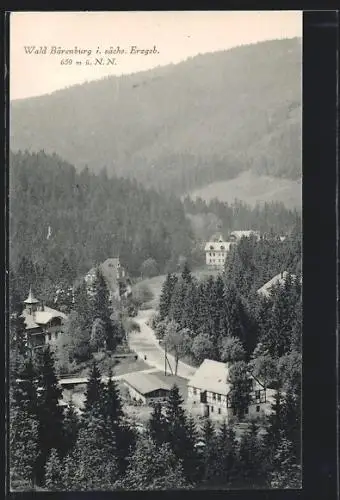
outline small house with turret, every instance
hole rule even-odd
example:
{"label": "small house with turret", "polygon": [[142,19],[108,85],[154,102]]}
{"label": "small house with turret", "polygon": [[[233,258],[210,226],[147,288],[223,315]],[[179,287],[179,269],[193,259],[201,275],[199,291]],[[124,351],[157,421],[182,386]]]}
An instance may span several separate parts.
{"label": "small house with turret", "polygon": [[22,315],[25,325],[27,346],[32,349],[41,347],[47,344],[52,344],[57,340],[63,329],[63,324],[67,317],[64,313],[46,306],[43,301],[38,300],[34,297],[31,287],[28,296],[24,303],[24,307]]}

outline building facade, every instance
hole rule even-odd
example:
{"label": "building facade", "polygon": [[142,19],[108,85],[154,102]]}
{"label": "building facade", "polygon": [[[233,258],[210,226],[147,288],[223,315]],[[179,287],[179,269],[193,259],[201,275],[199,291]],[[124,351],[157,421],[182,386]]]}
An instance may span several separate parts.
{"label": "building facade", "polygon": [[[213,360],[206,359],[197,370],[194,375],[188,382],[188,394],[187,405],[191,413],[204,417],[208,416],[213,420],[228,421],[234,414],[230,396],[231,387],[228,381],[229,377],[229,366],[225,363],[218,362]],[[263,416],[271,411],[271,405],[275,391],[266,388],[257,380],[251,375],[249,375],[251,401],[248,408],[245,413],[254,418]]]}
{"label": "building facade", "polygon": [[212,241],[208,241],[205,246],[206,263],[209,267],[218,268],[224,268],[225,261],[230,247],[231,242],[225,242],[221,234],[220,236]]}

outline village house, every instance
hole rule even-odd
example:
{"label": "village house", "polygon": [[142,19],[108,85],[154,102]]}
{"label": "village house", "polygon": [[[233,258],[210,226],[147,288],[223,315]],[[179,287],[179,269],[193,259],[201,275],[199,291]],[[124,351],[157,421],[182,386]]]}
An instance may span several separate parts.
{"label": "village house", "polygon": [[226,242],[221,235],[216,238],[211,238],[212,241],[208,241],[205,246],[206,260],[206,264],[211,267],[218,268],[223,268],[225,263],[226,257],[231,244],[230,242]]}
{"label": "village house", "polygon": [[[267,298],[270,297],[272,288],[278,285],[282,286],[284,285],[286,281],[288,276],[291,276],[290,277],[293,282],[296,278],[296,274],[291,274],[286,271],[283,271],[275,276],[261,287],[257,290],[257,293],[262,296]],[[302,278],[300,278],[300,283],[302,283]]]}
{"label": "village house", "polygon": [[137,402],[139,401],[145,404],[150,404],[154,402],[162,402],[166,400],[169,394],[171,387],[154,375],[147,373],[129,373],[124,376],[124,382],[128,390],[129,396]]}
{"label": "village house", "polygon": [[229,237],[229,241],[233,243],[235,243],[239,241],[242,237],[250,238],[251,237],[255,237],[256,239],[260,239],[260,234],[258,231],[250,230],[235,230],[230,233]]}
{"label": "village house", "polygon": [[[229,365],[224,363],[208,359],[205,359],[193,376],[188,382],[188,392],[187,405],[190,411],[194,414],[202,416],[208,416],[214,420],[225,420],[226,422],[234,415],[232,406],[229,395],[231,388],[229,381]],[[271,389],[267,389],[249,373],[251,403],[245,413],[251,416],[257,418],[269,413],[271,410],[271,404],[275,392]]]}
{"label": "village house", "polygon": [[[120,258],[109,258],[99,265],[99,268],[102,273],[108,288],[110,296],[110,300],[120,300],[124,297],[128,297],[131,293],[131,282],[120,262]],[[85,280],[90,290],[90,292],[96,276],[96,268],[92,268],[85,276]]]}
{"label": "village house", "polygon": [[55,343],[63,329],[63,323],[67,316],[61,312],[44,305],[43,301],[38,301],[34,296],[30,287],[28,298],[24,302],[25,306],[22,315],[25,323],[26,333],[26,338],[27,346],[32,349],[41,347],[47,344],[51,344]]}

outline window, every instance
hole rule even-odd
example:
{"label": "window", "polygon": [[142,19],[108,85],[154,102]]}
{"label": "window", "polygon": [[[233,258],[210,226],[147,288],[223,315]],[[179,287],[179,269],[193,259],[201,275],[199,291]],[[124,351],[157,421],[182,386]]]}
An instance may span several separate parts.
{"label": "window", "polygon": [[247,407],[245,410],[245,414],[248,414],[249,410]]}
{"label": "window", "polygon": [[255,397],[256,399],[260,399],[260,390],[256,390],[255,393]]}
{"label": "window", "polygon": [[218,408],[218,414],[221,414],[221,408]]}
{"label": "window", "polygon": [[221,396],[219,393],[217,396],[217,399],[220,403],[221,401]]}
{"label": "window", "polygon": [[212,395],[212,399],[215,400],[216,400],[216,395],[214,392]]}
{"label": "window", "polygon": [[48,339],[50,342],[51,338],[51,333],[48,333]]}
{"label": "window", "polygon": [[196,395],[197,393],[197,389],[195,388],[193,388],[193,394]]}
{"label": "window", "polygon": [[256,412],[260,412],[260,407],[258,404],[256,407]]}
{"label": "window", "polygon": [[213,414],[214,410],[214,407],[212,405],[211,407],[211,411]]}

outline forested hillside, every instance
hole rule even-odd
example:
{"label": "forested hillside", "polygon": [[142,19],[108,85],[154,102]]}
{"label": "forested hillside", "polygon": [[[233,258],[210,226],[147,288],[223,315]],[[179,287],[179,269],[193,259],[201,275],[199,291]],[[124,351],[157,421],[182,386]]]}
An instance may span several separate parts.
{"label": "forested hillside", "polygon": [[[177,263],[179,255],[189,255],[192,239],[189,221],[185,217],[183,206],[180,200],[171,195],[163,196],[152,190],[146,190],[134,181],[113,177],[108,179],[104,171],[96,176],[85,169],[78,173],[75,168],[55,155],[49,156],[41,152],[37,154],[19,153],[10,156],[10,259],[13,267],[26,266],[25,259],[36,265],[37,274],[34,283],[41,278],[55,280],[60,274],[66,258],[68,271],[75,277],[86,272],[95,265],[110,257],[120,256],[122,263],[131,274],[138,274],[140,267],[144,260],[151,257],[155,259],[161,271],[173,262]],[[29,276],[34,272],[27,269],[22,274]]]}
{"label": "forested hillside", "polygon": [[215,181],[230,179],[245,171],[251,171],[258,175],[296,179],[301,178],[301,44],[299,39],[270,41],[210,54],[199,55],[179,64],[166,66],[135,74],[109,78],[72,87],[41,97],[15,101],[11,105],[11,149],[18,150],[44,151],[58,154],[75,165],[78,171],[88,164],[90,171],[99,172],[105,165],[109,174],[133,177],[147,186],[171,189],[177,192],[187,192]]}

